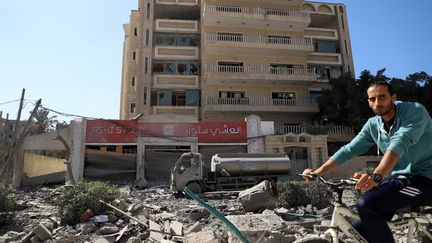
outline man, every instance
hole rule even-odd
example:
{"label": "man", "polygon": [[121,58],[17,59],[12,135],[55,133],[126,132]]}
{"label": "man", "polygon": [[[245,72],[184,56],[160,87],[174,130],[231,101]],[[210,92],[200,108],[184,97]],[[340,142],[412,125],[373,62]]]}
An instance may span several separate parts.
{"label": "man", "polygon": [[376,116],[369,119],[355,138],[348,144],[344,146],[319,168],[314,171],[309,168],[304,170],[303,174],[313,173],[322,175],[355,156],[363,154],[375,144],[384,155],[372,174],[357,173],[353,176],[359,180],[355,188],[364,193],[358,201],[356,206],[360,217],[360,221],[354,222],[353,226],[370,242],[394,242],[394,238],[386,222],[390,220],[397,209],[404,208],[411,205],[425,204],[432,201],[432,120],[426,108],[418,103],[396,101],[396,96],[391,85],[386,82],[375,82],[369,86],[367,92],[369,104]]}

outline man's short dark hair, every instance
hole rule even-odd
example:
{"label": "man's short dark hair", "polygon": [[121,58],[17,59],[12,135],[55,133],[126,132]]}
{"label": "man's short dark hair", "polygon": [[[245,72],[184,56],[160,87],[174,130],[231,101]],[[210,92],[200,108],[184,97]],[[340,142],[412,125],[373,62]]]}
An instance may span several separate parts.
{"label": "man's short dark hair", "polygon": [[387,87],[387,89],[390,94],[391,95],[395,94],[393,87],[391,84],[385,81],[374,81],[376,82],[372,82],[369,86],[370,87],[378,85],[382,85]]}

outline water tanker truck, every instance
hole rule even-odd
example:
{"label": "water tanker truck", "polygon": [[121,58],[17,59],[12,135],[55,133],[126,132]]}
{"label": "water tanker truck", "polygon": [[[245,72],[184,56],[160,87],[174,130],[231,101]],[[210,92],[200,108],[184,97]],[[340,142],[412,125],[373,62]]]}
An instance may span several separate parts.
{"label": "water tanker truck", "polygon": [[174,192],[181,192],[186,187],[197,193],[201,193],[205,191],[240,190],[251,187],[264,180],[268,180],[277,181],[278,177],[283,176],[290,176],[291,162],[288,156],[281,154],[241,154],[237,153],[217,154],[212,157],[211,162],[211,170],[206,173],[204,167],[204,163],[202,154],[189,152],[181,155],[171,172],[171,190]]}

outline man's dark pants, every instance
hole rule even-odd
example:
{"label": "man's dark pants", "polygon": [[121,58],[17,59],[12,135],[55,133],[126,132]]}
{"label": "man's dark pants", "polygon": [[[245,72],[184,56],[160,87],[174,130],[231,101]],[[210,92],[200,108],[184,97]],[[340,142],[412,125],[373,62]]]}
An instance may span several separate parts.
{"label": "man's dark pants", "polygon": [[407,175],[400,175],[388,178],[376,189],[363,194],[361,198],[358,201],[356,206],[361,220],[353,223],[354,228],[366,238],[370,242],[389,243],[394,242],[393,236],[386,222],[391,220],[397,209],[399,209],[414,205],[419,205],[430,204],[432,201],[432,180],[421,176]]}

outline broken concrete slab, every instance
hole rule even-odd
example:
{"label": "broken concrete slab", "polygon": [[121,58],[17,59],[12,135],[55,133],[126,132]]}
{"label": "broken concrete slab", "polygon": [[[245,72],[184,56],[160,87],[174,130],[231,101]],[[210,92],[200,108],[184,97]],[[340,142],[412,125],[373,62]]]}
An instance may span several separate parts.
{"label": "broken concrete slab", "polygon": [[184,243],[198,243],[196,242],[205,243],[221,243],[220,236],[215,233],[214,231],[210,230],[206,230],[204,231],[193,233],[190,234],[185,236]]}
{"label": "broken concrete slab", "polygon": [[158,243],[159,242],[164,238],[163,234],[161,232],[161,226],[155,222],[151,220],[149,220],[149,224],[150,232],[149,240],[152,242]]}
{"label": "broken concrete slab", "polygon": [[199,221],[197,221],[184,232],[185,235],[192,233],[201,231],[202,227]]}
{"label": "broken concrete slab", "polygon": [[239,193],[238,199],[241,203],[245,211],[250,212],[256,212],[262,209],[271,209],[275,208],[278,200],[275,190],[270,181],[266,180],[251,188],[244,190]]}
{"label": "broken concrete slab", "polygon": [[[246,238],[251,242],[257,242],[257,241],[269,243],[284,242],[284,236],[285,222],[277,215],[273,211],[267,210],[262,214],[235,215],[226,216],[226,218],[231,221]],[[229,236],[228,241],[234,243],[241,242],[236,236],[230,232],[228,234]]]}
{"label": "broken concrete slab", "polygon": [[183,234],[183,224],[177,221],[172,221],[170,225],[170,231],[174,234],[180,236],[184,235]]}
{"label": "broken concrete slab", "polygon": [[44,241],[50,239],[52,236],[51,231],[48,230],[43,224],[39,224],[33,231],[38,238],[42,241]]}

